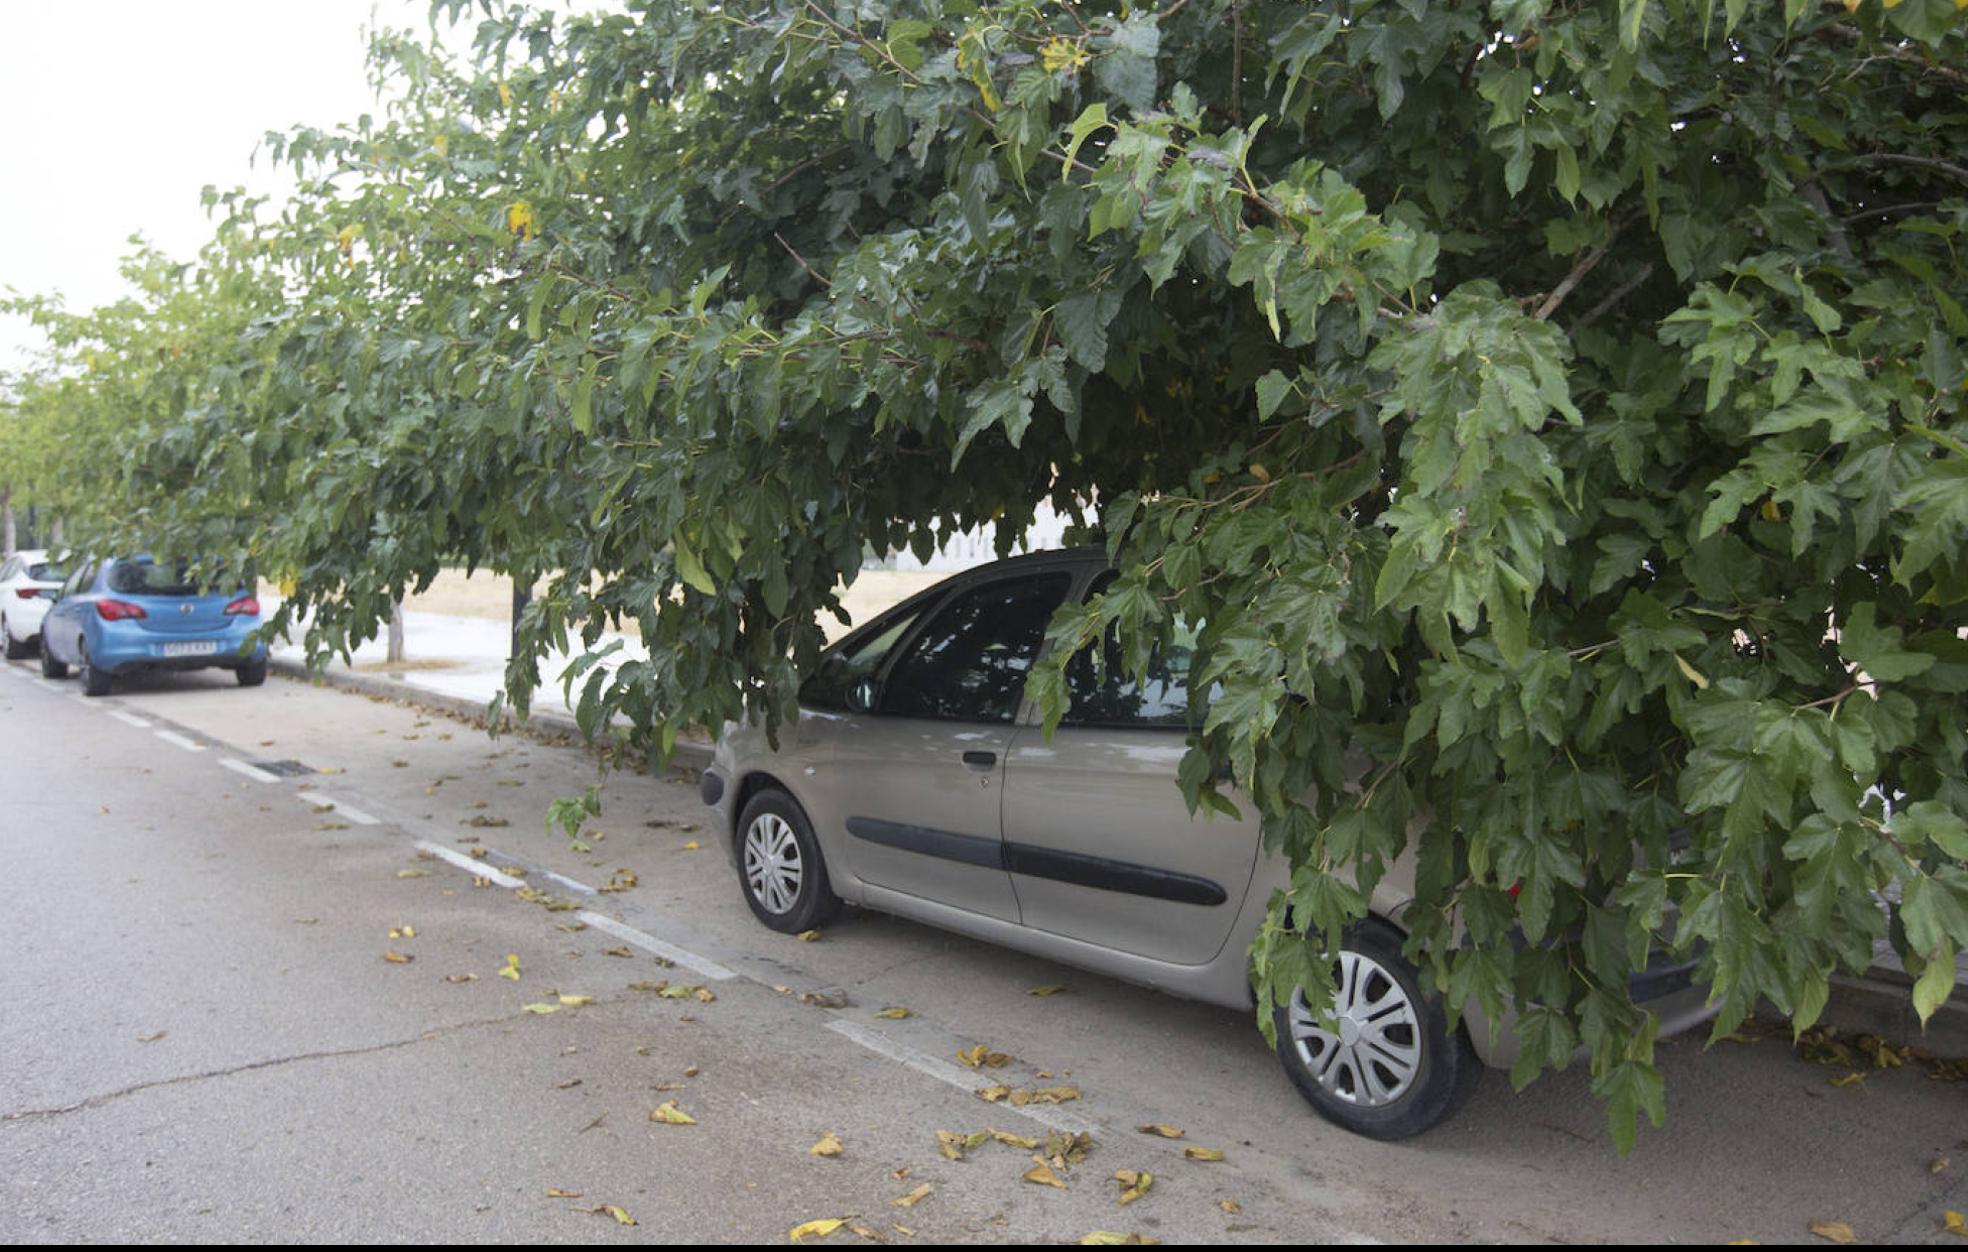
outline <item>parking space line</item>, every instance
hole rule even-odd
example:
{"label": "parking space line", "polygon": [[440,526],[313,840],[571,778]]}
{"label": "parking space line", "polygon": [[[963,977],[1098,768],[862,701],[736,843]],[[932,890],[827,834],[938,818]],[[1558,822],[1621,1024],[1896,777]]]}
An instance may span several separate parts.
{"label": "parking space line", "polygon": [[325,806],[333,809],[337,814],[357,824],[366,825],[379,825],[379,819],[361,810],[332,797],[318,792],[299,793],[303,800],[317,807]]}
{"label": "parking space line", "polygon": [[273,784],[279,781],[277,776],[244,762],[231,758],[221,758],[219,764],[226,768],[262,783]]}
{"label": "parking space line", "polygon": [[104,710],[110,717],[140,729],[151,729],[151,723],[141,718],[120,709],[109,708]]}
{"label": "parking space line", "polygon": [[[826,1023],[829,1029],[868,1049],[939,1081],[973,1094],[981,1084],[980,1075],[895,1041],[879,1031],[850,1019],[836,1018]],[[1095,1128],[1091,1121],[1074,1117],[1052,1106],[1030,1104],[1023,1106],[999,1104],[1006,1113],[1026,1116],[1053,1129],[1068,1133],[1090,1131]]]}
{"label": "parking space line", "polygon": [[621,939],[714,981],[738,978],[738,974],[714,961],[668,943],[637,929],[600,914],[584,910],[578,917],[591,926]]}
{"label": "parking space line", "polygon": [[432,842],[419,840],[414,846],[473,874],[487,879],[498,886],[513,890],[525,884],[523,880],[504,874],[489,865],[454,850]]}
{"label": "parking space line", "polygon": [[184,736],[172,731],[160,729],[156,729],[152,732],[161,739],[187,751],[200,752],[206,750],[204,746]]}
{"label": "parking space line", "polygon": [[50,692],[61,693],[65,691],[64,686],[57,681],[45,678],[33,680],[37,685]]}

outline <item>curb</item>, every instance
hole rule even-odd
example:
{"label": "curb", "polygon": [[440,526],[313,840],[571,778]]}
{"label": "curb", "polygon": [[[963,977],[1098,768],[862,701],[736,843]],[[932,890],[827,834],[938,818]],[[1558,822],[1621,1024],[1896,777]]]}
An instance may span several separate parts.
{"label": "curb", "polygon": [[1818,1021],[1835,1026],[1843,1033],[1872,1033],[1892,1043],[1911,1043],[1938,1057],[1968,1057],[1968,1004],[1964,1004],[1963,988],[1958,983],[1955,996],[1935,1012],[1923,1028],[1911,1002],[1911,980],[1902,972],[1875,964],[1863,976],[1832,975],[1830,998]]}
{"label": "curb", "polygon": [[[268,662],[269,672],[293,680],[407,704],[448,716],[482,728],[487,725],[488,703],[418,687],[399,676],[311,670],[305,663],[270,655]],[[523,733],[544,734],[585,742],[573,717],[546,709],[534,709],[524,720],[508,709],[501,715],[501,730]],[[701,770],[711,762],[712,745],[707,741],[678,738],[671,763]]]}

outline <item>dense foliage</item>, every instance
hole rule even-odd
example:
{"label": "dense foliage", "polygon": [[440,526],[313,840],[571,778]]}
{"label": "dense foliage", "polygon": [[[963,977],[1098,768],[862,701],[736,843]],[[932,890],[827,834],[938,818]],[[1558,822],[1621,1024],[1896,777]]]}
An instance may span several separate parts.
{"label": "dense foliage", "polygon": [[[1663,1106],[1650,1019],[1624,990],[1652,954],[1700,952],[1727,1032],[1765,996],[1801,1027],[1823,1010],[1832,971],[1863,968],[1886,939],[1914,973],[1923,1016],[1948,997],[1968,924],[1968,446],[1963,357],[1968,335],[1968,17],[1957,2],[1173,0],[1164,7],[957,0],[645,0],[626,15],[572,18],[504,6],[479,13],[470,67],[407,35],[374,44],[389,110],[352,127],[271,137],[303,187],[284,207],[213,196],[222,231],[204,265],[149,293],[158,310],[218,286],[180,368],[137,369],[170,344],[159,325],[70,334],[58,408],[103,416],[76,352],[114,350],[117,433],[90,460],[146,529],[292,577],[318,649],[369,636],[395,596],[456,556],[549,584],[524,623],[533,649],[633,618],[651,658],[586,672],[579,713],[590,730],[620,712],[660,755],[681,726],[784,716],[866,546],[930,548],[939,533],[993,519],[1008,544],[1043,499],[1081,515],[1124,572],[1096,603],[1062,614],[1032,690],[1058,719],[1064,654],[1112,626],[1139,667],[1180,617],[1199,624],[1196,736],[1181,781],[1192,806],[1254,805],[1297,870],[1252,954],[1264,996],[1324,982],[1322,953],[1404,848],[1419,858],[1409,947],[1457,1005],[1519,1006],[1523,1083],[1585,1046],[1621,1143]],[[536,678],[528,655],[508,675],[522,703]]]}

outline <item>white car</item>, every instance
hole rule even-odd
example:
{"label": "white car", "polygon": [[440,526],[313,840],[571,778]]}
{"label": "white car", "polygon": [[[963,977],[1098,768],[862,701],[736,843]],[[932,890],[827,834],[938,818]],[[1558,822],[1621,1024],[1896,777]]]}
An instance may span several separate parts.
{"label": "white car", "polygon": [[0,637],[4,638],[5,657],[19,660],[30,655],[38,639],[47,610],[59,593],[65,572],[50,562],[45,550],[21,550],[0,562]]}

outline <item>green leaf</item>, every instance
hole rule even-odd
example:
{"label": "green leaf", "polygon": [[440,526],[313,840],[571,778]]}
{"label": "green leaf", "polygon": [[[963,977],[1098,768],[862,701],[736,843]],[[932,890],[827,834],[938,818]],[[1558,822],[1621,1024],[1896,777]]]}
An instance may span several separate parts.
{"label": "green leaf", "polygon": [[672,538],[672,550],[678,575],[687,585],[705,595],[715,595],[718,588],[693,550],[680,534]]}

